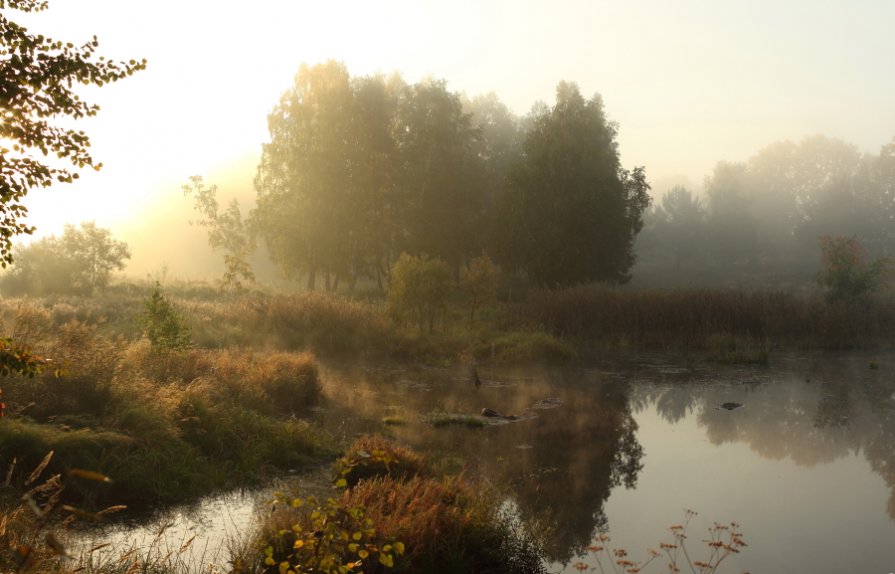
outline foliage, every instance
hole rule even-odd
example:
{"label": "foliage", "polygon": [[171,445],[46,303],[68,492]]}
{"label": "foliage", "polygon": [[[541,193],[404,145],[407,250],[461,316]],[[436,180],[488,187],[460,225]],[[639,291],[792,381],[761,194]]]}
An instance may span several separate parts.
{"label": "foliage", "polygon": [[315,288],[317,273],[325,274],[328,288],[334,289],[337,280],[343,276],[352,283],[362,276],[378,275],[392,231],[390,205],[392,201],[393,183],[394,143],[390,129],[399,82],[387,82],[381,77],[363,78],[352,81],[344,65],[332,61],[313,67],[302,65],[291,88],[284,95],[269,116],[270,142],[264,145],[255,184],[259,199],[252,218],[272,257],[288,275],[307,274],[309,290]]}
{"label": "foliage", "polygon": [[469,298],[470,318],[470,325],[474,323],[475,313],[480,306],[493,302],[497,296],[497,282],[498,276],[497,269],[489,257],[484,254],[471,261],[461,275],[461,286]]}
{"label": "foliage", "polygon": [[379,435],[364,435],[353,442],[346,451],[335,463],[335,484],[339,487],[353,487],[363,480],[379,476],[391,476],[402,480],[424,472],[427,462],[418,454]]}
{"label": "foliage", "polygon": [[171,351],[181,351],[188,348],[192,345],[190,330],[183,317],[163,294],[160,285],[156,283],[149,295],[143,302],[143,312],[139,317],[139,321],[143,329],[144,334],[149,341],[154,351],[160,352]]}
{"label": "foliage", "polygon": [[[895,193],[895,144],[890,143],[881,147],[878,154],[864,154],[854,144],[814,134],[798,142],[783,141],[772,143],[744,161],[720,161],[705,181],[699,205],[703,218],[697,221],[693,202],[675,202],[687,207],[680,222],[691,220],[693,225],[679,226],[665,209],[655,211],[647,226],[648,233],[638,244],[637,281],[664,285],[723,285],[753,288],[812,281],[819,270],[816,253],[818,237],[858,237],[869,252],[887,254],[895,252]],[[679,266],[684,263],[688,273],[679,273]],[[673,188],[666,196],[680,194]]]}
{"label": "foliage", "polygon": [[[709,530],[709,538],[702,540],[708,548],[709,555],[703,560],[692,560],[686,548],[687,532],[690,521],[698,513],[687,509],[685,522],[668,527],[672,537],[672,542],[661,542],[659,546],[660,550],[650,549],[646,561],[633,561],[624,548],[611,548],[611,539],[608,534],[602,533],[596,536],[594,542],[588,549],[596,561],[596,566],[591,566],[581,560],[573,565],[576,570],[598,572],[602,574],[622,572],[632,574],[642,572],[653,562],[665,562],[667,572],[680,572],[682,567],[686,565],[693,574],[713,574],[729,556],[739,553],[742,548],[747,546],[736,522],[726,525],[715,522]],[[603,568],[605,559],[607,568]]]}
{"label": "foliage", "polygon": [[633,241],[642,224],[642,213],[649,204],[648,186],[642,167],[629,172],[620,167],[616,139],[617,127],[607,120],[600,96],[585,101],[576,85],[563,82],[557,87],[555,105],[536,114],[524,145],[524,160],[510,171],[507,191],[503,197],[500,219],[504,227],[501,248],[501,263],[510,268],[524,270],[538,285],[554,287],[593,281],[625,282],[634,259],[632,252]]}
{"label": "foliage", "polygon": [[195,209],[200,216],[196,223],[200,226],[208,228],[208,243],[214,249],[224,251],[225,272],[222,281],[223,288],[239,292],[245,289],[244,283],[252,284],[256,281],[247,257],[255,250],[255,240],[247,221],[243,219],[238,202],[234,198],[225,211],[220,211],[217,199],[217,185],[206,186],[201,176],[192,176],[189,183],[182,186],[182,190],[185,196],[193,195],[195,200]]}
{"label": "foliage", "polygon": [[462,261],[483,248],[483,197],[486,174],[483,158],[477,154],[478,135],[471,125],[471,116],[464,112],[460,98],[447,90],[446,81],[425,80],[406,88],[398,105],[395,137],[401,169],[398,174],[400,210],[398,216],[398,229],[403,232],[397,239],[394,252],[406,252],[418,255],[425,253],[446,262],[452,270],[459,271]]}
{"label": "foliage", "polygon": [[[41,371],[46,363],[44,359],[35,355],[27,349],[20,346],[10,337],[0,338],[0,376],[8,376],[15,373],[29,377],[33,377]],[[2,397],[2,391],[0,391],[0,397]]]}
{"label": "foliage", "polygon": [[[7,0],[0,4],[0,53],[4,72],[0,78],[0,106],[3,112],[3,120],[0,124],[0,138],[9,142],[0,148],[0,260],[4,266],[12,262],[12,237],[24,233],[30,233],[34,230],[20,221],[27,211],[22,202],[29,190],[35,187],[48,187],[56,181],[70,182],[78,177],[77,169],[86,167],[101,168],[89,152],[90,141],[85,133],[68,127],[68,120],[94,116],[100,108],[81,99],[73,88],[75,84],[100,86],[124,78],[146,67],[146,61],[113,62],[95,54],[98,44],[96,37],[80,46],[33,34],[8,18],[8,11],[39,12],[48,8],[45,0]],[[48,163],[35,157],[39,151],[43,156],[53,155],[70,163],[72,168],[61,167],[59,163]]]}
{"label": "foliage", "polygon": [[[398,252],[426,253],[446,261],[455,271],[486,242],[488,201],[485,197],[487,183],[499,185],[506,162],[513,156],[492,129],[486,129],[486,115],[502,126],[513,123],[511,114],[494,99],[480,107],[479,123],[489,139],[481,139],[458,95],[449,91],[445,81],[425,80],[409,86],[398,75],[351,77],[343,64],[331,61],[315,66],[302,65],[292,85],[269,116],[270,142],[265,144],[255,183],[259,203],[252,217],[274,260],[290,275],[306,274],[308,289],[314,289],[318,274],[323,274],[327,288],[334,291],[343,279],[351,290],[359,279],[375,279],[379,286]],[[484,165],[488,159],[496,162],[491,171]]]}
{"label": "foliage", "polygon": [[291,514],[292,522],[290,529],[281,529],[268,540],[268,544],[263,548],[263,573],[268,574],[296,574],[304,572],[319,572],[329,574],[347,574],[351,572],[383,572],[394,567],[406,550],[403,542],[391,540],[378,532],[373,521],[366,517],[364,507],[345,505],[345,498],[337,500],[331,498],[322,503],[314,496],[305,498],[279,499],[274,504],[287,506],[298,511]]}
{"label": "foliage", "polygon": [[392,310],[398,314],[411,314],[416,320],[421,333],[428,327],[428,333],[433,334],[437,313],[445,308],[447,298],[452,290],[451,268],[443,261],[425,256],[413,256],[403,252],[392,267],[389,291],[389,300]]}
{"label": "foliage", "polygon": [[395,565],[397,571],[433,574],[460,572],[504,572],[508,574],[543,574],[544,570],[537,546],[520,534],[500,509],[501,498],[485,484],[471,482],[461,477],[433,478],[417,476],[402,481],[390,476],[365,481],[344,492],[342,499],[347,507],[364,507],[366,517],[371,519],[381,537],[403,541],[407,560]]}
{"label": "foliage", "polygon": [[820,241],[823,269],[818,276],[818,283],[825,288],[829,301],[852,301],[864,299],[880,289],[887,278],[889,258],[879,258],[872,262],[868,263],[861,244],[856,237],[838,237],[822,236]]}
{"label": "foliage", "polygon": [[657,206],[653,216],[655,221],[652,231],[654,241],[661,241],[666,249],[672,250],[675,262],[675,269],[679,269],[684,261],[699,261],[705,249],[706,231],[706,212],[699,198],[682,186],[676,186],[662,196],[661,204]]}
{"label": "foliage", "polygon": [[435,427],[441,427],[451,425],[455,425],[464,426],[470,428],[482,428],[487,424],[481,416],[461,413],[452,413],[441,411],[433,411],[423,416],[422,421]]}
{"label": "foliage", "polygon": [[124,269],[126,260],[131,256],[126,242],[114,239],[108,229],[100,228],[93,222],[84,222],[78,227],[66,225],[61,237],[50,236],[27,245],[17,246],[14,252],[16,264],[2,279],[3,290],[12,294],[46,294],[50,293],[71,294],[91,294],[97,290],[107,287],[112,271]]}
{"label": "foliage", "polygon": [[0,459],[18,458],[21,464],[34,464],[48,449],[57,451],[52,468],[60,472],[69,467],[94,468],[116,478],[101,494],[69,484],[66,492],[85,501],[103,500],[143,508],[162,502],[181,502],[216,490],[254,483],[286,469],[299,469],[309,464],[319,464],[321,455],[333,456],[327,440],[308,423],[290,415],[316,402],[320,392],[316,360],[308,354],[189,350],[160,357],[145,338],[131,343],[105,337],[96,326],[72,321],[37,338],[25,337],[64,371],[60,379],[49,371],[31,377],[12,377],[4,385],[9,406],[7,417],[0,426]]}
{"label": "foliage", "polygon": [[476,355],[481,358],[504,364],[530,363],[535,362],[549,364],[560,364],[568,362],[576,356],[576,351],[571,344],[549,333],[537,331],[513,331],[495,335],[491,340],[476,349]]}

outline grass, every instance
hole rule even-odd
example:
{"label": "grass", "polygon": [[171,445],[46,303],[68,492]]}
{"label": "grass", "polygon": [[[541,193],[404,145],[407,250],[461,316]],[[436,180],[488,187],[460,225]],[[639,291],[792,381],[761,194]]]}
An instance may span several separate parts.
{"label": "grass", "polygon": [[841,349],[876,347],[891,347],[895,342],[895,301],[882,298],[865,303],[829,302],[820,294],[806,295],[792,292],[691,289],[668,291],[643,291],[593,286],[583,286],[554,291],[535,291],[526,300],[509,311],[511,324],[533,325],[560,338],[603,347],[633,347],[639,349],[709,349],[715,336],[729,337],[738,341],[753,340],[774,347]]}
{"label": "grass", "polygon": [[441,427],[451,425],[455,425],[464,426],[470,428],[482,428],[488,424],[481,416],[461,413],[450,413],[442,411],[434,411],[426,414],[422,417],[422,421],[435,427]]}
{"label": "grass", "polygon": [[281,499],[274,512],[261,518],[253,546],[263,551],[248,552],[233,561],[245,566],[240,572],[277,572],[282,565],[301,571],[333,572],[351,563],[365,572],[412,572],[426,574],[465,572],[544,573],[537,547],[515,529],[501,511],[500,498],[484,483],[471,482],[461,476],[439,477],[428,474],[426,461],[419,455],[382,437],[363,437],[353,444],[337,466],[344,465],[345,458],[355,461],[348,467],[354,472],[356,461],[380,458],[346,486],[341,494],[326,501],[296,497]]}
{"label": "grass", "polygon": [[75,319],[54,328],[51,312],[44,308],[19,304],[7,317],[6,329],[19,335],[42,355],[52,359],[51,367],[35,377],[10,377],[2,384],[8,412],[0,427],[0,460],[18,459],[21,464],[34,464],[50,450],[57,452],[51,464],[53,472],[63,473],[73,467],[99,471],[115,479],[108,487],[83,489],[73,483],[65,495],[86,505],[117,503],[143,508],[185,501],[222,489],[256,483],[286,470],[301,468],[329,456],[335,449],[300,416],[318,401],[321,391],[316,358],[308,352],[263,352],[235,349],[207,350],[161,353],[153,351],[146,340],[129,341],[103,333],[102,324],[88,324]]}

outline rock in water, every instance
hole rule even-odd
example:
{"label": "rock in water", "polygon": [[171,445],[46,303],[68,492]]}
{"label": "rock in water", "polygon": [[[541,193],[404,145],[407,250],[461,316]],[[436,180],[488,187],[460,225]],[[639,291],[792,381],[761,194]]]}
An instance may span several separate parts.
{"label": "rock in water", "polygon": [[719,406],[722,406],[720,407],[729,411],[733,410],[742,406],[742,404],[733,402],[726,402]]}

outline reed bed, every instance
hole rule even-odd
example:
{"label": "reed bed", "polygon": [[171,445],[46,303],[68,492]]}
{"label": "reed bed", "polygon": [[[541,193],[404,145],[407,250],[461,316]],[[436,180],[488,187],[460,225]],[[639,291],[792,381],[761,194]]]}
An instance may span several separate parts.
{"label": "reed bed", "polygon": [[563,338],[614,345],[623,344],[646,349],[708,348],[713,337],[721,335],[786,346],[837,349],[884,346],[888,347],[895,343],[895,300],[881,298],[870,301],[830,303],[820,296],[768,291],[753,292],[703,289],[671,291],[642,291],[614,288],[583,286],[554,291],[541,290],[531,293],[525,302],[514,306],[510,314],[513,323],[543,330]]}

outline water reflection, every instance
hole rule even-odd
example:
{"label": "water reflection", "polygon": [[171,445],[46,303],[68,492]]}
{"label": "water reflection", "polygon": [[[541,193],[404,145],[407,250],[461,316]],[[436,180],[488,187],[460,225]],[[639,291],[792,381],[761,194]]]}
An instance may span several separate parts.
{"label": "water reflection", "polygon": [[[607,519],[602,507],[615,486],[635,487],[644,454],[636,437],[637,425],[632,416],[629,400],[631,385],[596,371],[562,371],[530,373],[481,373],[486,382],[478,389],[460,374],[449,371],[425,370],[394,372],[356,369],[327,372],[328,395],[334,397],[322,419],[336,425],[337,433],[369,431],[369,425],[384,414],[399,411],[409,424],[389,429],[381,426],[376,430],[393,433],[396,438],[421,451],[437,454],[437,458],[458,461],[468,472],[487,479],[511,497],[521,519],[539,535],[549,559],[565,562],[588,545],[595,528],[605,528]],[[457,427],[433,428],[421,422],[418,417],[435,410],[463,413],[477,413],[487,406],[502,413],[526,413],[522,420],[475,429]],[[351,412],[347,426],[341,421],[344,412]],[[538,409],[539,404],[554,407]]]}
{"label": "water reflection", "polygon": [[[880,368],[872,369],[868,358],[857,356],[788,358],[772,369],[691,369],[671,377],[662,375],[659,369],[640,367],[641,384],[634,387],[631,398],[636,413],[652,406],[666,421],[677,422],[692,413],[712,444],[745,443],[756,453],[769,460],[791,460],[800,466],[811,467],[862,453],[874,471],[882,477],[891,492],[887,506],[888,515],[895,521],[895,379],[891,376],[895,363],[891,359],[877,364]],[[717,407],[725,401],[741,402],[745,407],[731,412]]]}
{"label": "water reflection", "polygon": [[[871,370],[867,356],[793,357],[777,360],[771,368],[734,368],[702,363],[688,364],[666,357],[638,357],[595,369],[506,371],[479,368],[484,383],[477,389],[465,370],[394,367],[341,366],[324,369],[326,400],[315,416],[322,430],[346,441],[359,433],[384,432],[439,461],[447,469],[485,478],[506,494],[510,507],[542,539],[551,570],[575,571],[571,565],[598,529],[610,528],[614,539],[633,552],[662,540],[665,526],[679,518],[682,507],[693,506],[709,519],[742,521],[750,547],[739,562],[728,563],[729,571],[806,572],[893,571],[890,549],[895,523],[895,356],[873,358],[879,368]],[[523,417],[478,429],[459,427],[434,428],[419,419],[431,411],[476,414],[484,407]],[[314,476],[304,477],[299,489],[318,489],[327,496],[329,472],[325,467]],[[402,426],[385,426],[382,417],[399,416],[408,423]],[[743,405],[732,411],[720,407],[730,402]],[[121,540],[133,540],[133,531],[121,533]],[[240,505],[225,501],[229,513]],[[157,528],[147,530],[150,541]]]}
{"label": "water reflection", "polygon": [[[645,452],[638,438],[637,418],[644,412],[656,412],[670,428],[695,424],[712,452],[696,443],[665,442],[674,457],[692,460],[694,467],[675,466],[674,474],[660,476],[665,491],[678,493],[671,507],[681,508],[693,502],[687,482],[703,484],[695,477],[710,456],[723,458],[726,471],[701,488],[715,489],[713,506],[703,509],[715,518],[742,519],[750,510],[718,501],[790,495],[775,491],[774,477],[755,484],[731,474],[741,467],[755,475],[776,477],[780,471],[758,467],[790,461],[800,468],[809,469],[842,461],[855,472],[855,457],[863,457],[890,490],[885,510],[895,520],[895,379],[895,359],[879,362],[879,369],[869,369],[866,357],[792,357],[779,360],[770,368],[738,368],[699,363],[687,365],[665,357],[638,358],[595,369],[520,372],[479,369],[485,383],[477,390],[465,372],[439,369],[332,369],[326,372],[327,394],[332,398],[321,415],[322,425],[348,439],[352,433],[376,431],[393,434],[397,439],[469,473],[483,477],[504,490],[522,520],[542,538],[549,562],[568,565],[589,543],[595,531],[609,528],[606,503],[623,488],[635,488],[645,466],[663,462]],[[434,428],[420,421],[421,415],[438,410],[459,413],[478,413],[484,406],[506,414],[535,414],[533,418],[476,429],[458,427]],[[624,510],[629,514],[653,515],[649,496]],[[763,523],[758,517],[752,526],[767,534],[801,526]],[[379,421],[385,414],[399,414],[408,424],[388,428]],[[814,485],[805,482],[803,491],[822,489],[829,479],[821,470]],[[532,409],[541,400],[557,398],[560,406],[547,410]],[[849,479],[835,492],[821,494],[848,500]],[[745,445],[759,458],[747,460],[736,453],[735,445]],[[673,510],[650,518],[660,524],[678,517]],[[878,562],[881,550],[872,545],[861,553]],[[743,406],[728,411],[720,405],[733,402]],[[763,551],[750,547],[750,559]],[[803,512],[805,507],[792,509],[793,517]],[[848,544],[845,539],[822,542]],[[714,516],[731,510],[733,516]],[[777,541],[760,541],[769,547]]]}

